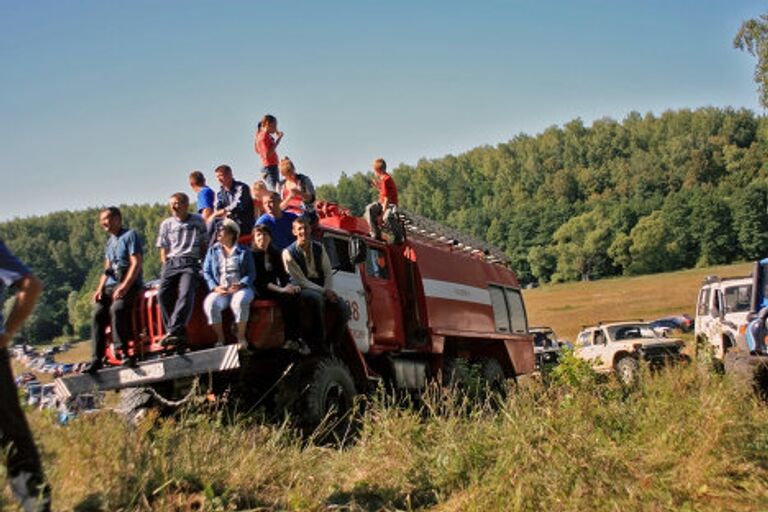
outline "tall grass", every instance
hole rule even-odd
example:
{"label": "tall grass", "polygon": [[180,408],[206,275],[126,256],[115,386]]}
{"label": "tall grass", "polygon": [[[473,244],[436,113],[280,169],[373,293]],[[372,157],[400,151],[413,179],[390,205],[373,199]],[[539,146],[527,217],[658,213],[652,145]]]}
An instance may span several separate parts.
{"label": "tall grass", "polygon": [[657,374],[645,374],[639,386],[628,391],[614,381],[598,382],[593,379],[561,380],[549,384],[535,383],[513,389],[500,407],[478,406],[466,410],[455,397],[428,392],[418,408],[394,405],[384,394],[369,399],[357,438],[339,449],[305,444],[286,424],[265,424],[248,417],[233,416],[224,408],[207,411],[193,408],[168,419],[150,415],[135,429],[111,412],[80,418],[64,429],[42,414],[32,414],[32,424],[42,447],[57,510],[352,510],[438,510],[442,511],[541,510],[768,510],[768,413],[765,406],[724,378],[690,367],[673,368]]}

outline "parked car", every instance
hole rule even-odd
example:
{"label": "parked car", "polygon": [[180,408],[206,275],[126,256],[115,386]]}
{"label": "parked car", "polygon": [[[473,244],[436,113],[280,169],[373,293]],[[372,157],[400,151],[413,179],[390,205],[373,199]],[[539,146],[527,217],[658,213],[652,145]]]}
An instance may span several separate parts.
{"label": "parked car", "polygon": [[529,327],[529,333],[533,335],[534,353],[537,368],[540,372],[548,366],[556,365],[559,361],[561,349],[561,344],[552,328],[545,326]]}
{"label": "parked car", "polygon": [[647,322],[614,322],[588,327],[579,333],[575,352],[576,357],[589,361],[597,373],[608,373],[615,372],[621,383],[630,384],[637,379],[640,361],[646,361],[654,368],[662,366],[668,363],[685,359],[681,352],[685,344],[680,339],[661,338]]}
{"label": "parked car", "polygon": [[682,315],[663,317],[650,322],[651,326],[658,331],[664,331],[670,334],[676,331],[684,332],[688,332],[692,330],[694,326],[694,320],[687,313]]}

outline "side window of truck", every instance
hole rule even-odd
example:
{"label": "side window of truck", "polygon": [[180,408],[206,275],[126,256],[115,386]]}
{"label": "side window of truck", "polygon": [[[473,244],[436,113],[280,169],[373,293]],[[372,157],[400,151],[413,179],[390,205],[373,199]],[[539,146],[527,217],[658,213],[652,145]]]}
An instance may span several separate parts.
{"label": "side window of truck", "polygon": [[509,318],[505,296],[504,289],[498,286],[492,285],[488,287],[494,315],[495,328],[497,332],[502,332],[506,333],[510,332],[510,325]]}
{"label": "side window of truck", "polygon": [[332,268],[341,271],[353,273],[355,272],[354,266],[350,264],[349,253],[349,243],[348,239],[336,236],[326,234],[322,240],[323,245],[328,255]]}
{"label": "side window of truck", "polygon": [[512,332],[519,333],[527,333],[527,319],[524,305],[520,291],[513,289],[506,289],[506,294],[511,323]]}
{"label": "side window of truck", "polygon": [[389,279],[389,274],[386,255],[380,248],[369,246],[367,251],[366,260],[366,274],[369,276],[381,279]]}
{"label": "side window of truck", "polygon": [[699,300],[697,314],[699,316],[703,316],[709,313],[710,292],[711,292],[710,288],[706,288],[701,290],[699,297]]}

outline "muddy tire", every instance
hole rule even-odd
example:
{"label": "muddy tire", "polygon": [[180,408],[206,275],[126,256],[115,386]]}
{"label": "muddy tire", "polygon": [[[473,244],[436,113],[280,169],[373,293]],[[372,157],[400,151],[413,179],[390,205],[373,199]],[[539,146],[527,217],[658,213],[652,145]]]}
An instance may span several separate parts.
{"label": "muddy tire", "polygon": [[465,391],[471,385],[470,380],[470,363],[467,359],[459,357],[445,357],[443,362],[442,379],[442,384],[445,389],[454,389],[458,391]]}
{"label": "muddy tire", "polygon": [[348,437],[354,426],[353,417],[355,398],[357,393],[351,373],[344,363],[331,357],[309,359],[298,364],[276,391],[276,405],[292,418],[305,436],[310,436],[319,443],[338,442]]}
{"label": "muddy tire", "polygon": [[737,386],[741,388],[746,392],[755,393],[764,400],[768,398],[768,358],[756,356],[735,351],[731,351],[725,355],[724,368],[725,372]]}
{"label": "muddy tire", "polygon": [[490,358],[483,358],[479,360],[481,376],[484,386],[485,399],[491,401],[494,406],[499,406],[505,399],[507,395],[507,383],[505,374],[501,365],[496,359]]}
{"label": "muddy tire", "polygon": [[639,377],[639,372],[640,368],[639,363],[635,358],[627,356],[619,360],[615,365],[616,376],[621,383],[626,386],[630,386],[636,383]]}

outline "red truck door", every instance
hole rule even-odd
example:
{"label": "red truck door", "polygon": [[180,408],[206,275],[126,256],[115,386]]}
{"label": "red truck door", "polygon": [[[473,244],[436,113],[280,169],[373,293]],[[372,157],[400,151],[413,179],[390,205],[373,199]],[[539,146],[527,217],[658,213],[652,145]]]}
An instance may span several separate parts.
{"label": "red truck door", "polygon": [[402,318],[402,306],[388,252],[384,246],[369,241],[363,275],[363,281],[367,304],[370,329],[374,345],[402,345],[404,341],[404,334]]}

